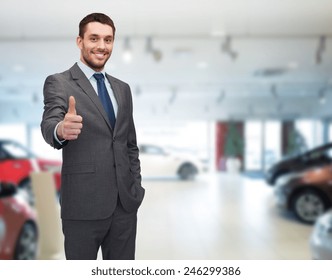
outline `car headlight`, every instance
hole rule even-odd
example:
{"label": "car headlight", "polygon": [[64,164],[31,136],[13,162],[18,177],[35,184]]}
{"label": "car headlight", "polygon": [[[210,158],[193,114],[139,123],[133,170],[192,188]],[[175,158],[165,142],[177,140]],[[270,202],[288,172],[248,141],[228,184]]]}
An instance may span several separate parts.
{"label": "car headlight", "polygon": [[275,184],[280,186],[288,184],[290,181],[295,179],[300,178],[303,176],[301,173],[289,173],[291,174],[284,175],[278,178],[276,182],[277,183]]}
{"label": "car headlight", "polygon": [[320,216],[322,217],[319,217],[315,225],[315,231],[320,235],[332,235],[332,211],[330,211]]}

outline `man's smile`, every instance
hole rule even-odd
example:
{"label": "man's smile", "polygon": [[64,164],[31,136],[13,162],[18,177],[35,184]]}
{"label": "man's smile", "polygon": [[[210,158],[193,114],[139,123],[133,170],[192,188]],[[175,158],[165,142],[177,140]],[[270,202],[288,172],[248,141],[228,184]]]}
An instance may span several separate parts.
{"label": "man's smile", "polygon": [[97,58],[101,59],[108,55],[108,53],[106,52],[92,52],[92,54],[94,54]]}

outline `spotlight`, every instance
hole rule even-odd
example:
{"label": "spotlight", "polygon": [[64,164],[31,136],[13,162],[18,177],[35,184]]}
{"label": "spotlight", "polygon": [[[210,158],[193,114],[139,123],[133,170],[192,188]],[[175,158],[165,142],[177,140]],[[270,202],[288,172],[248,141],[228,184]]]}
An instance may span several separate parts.
{"label": "spotlight", "polygon": [[234,60],[237,58],[238,54],[237,52],[233,50],[232,43],[232,38],[230,36],[226,36],[226,37],[221,46],[221,48],[222,52],[223,52],[230,56],[231,59]]}
{"label": "spotlight", "polygon": [[326,46],[326,36],[321,36],[319,39],[318,45],[316,53],[316,57],[315,58],[316,60],[316,64],[320,64],[321,63],[323,59],[322,60],[322,55],[325,50]]}
{"label": "spotlight", "polygon": [[320,104],[323,105],[326,103],[326,93],[325,89],[320,89],[318,93],[318,99]]}
{"label": "spotlight", "polygon": [[124,42],[123,55],[123,59],[125,63],[130,63],[132,60],[132,52],[130,44],[130,39],[129,37],[125,37]]}
{"label": "spotlight", "polygon": [[173,87],[171,90],[171,95],[169,99],[169,104],[173,104],[177,96],[177,91],[178,91],[176,87]]}
{"label": "spotlight", "polygon": [[162,58],[162,53],[159,49],[155,49],[152,44],[152,39],[151,37],[147,37],[146,42],[146,52],[152,54],[153,59],[157,62],[159,62]]}
{"label": "spotlight", "polygon": [[272,96],[276,99],[278,99],[279,96],[278,95],[276,85],[272,84],[274,85],[271,85],[270,91]]}
{"label": "spotlight", "polygon": [[217,98],[217,104],[221,103],[225,97],[226,95],[225,91],[223,90],[221,90],[221,91]]}

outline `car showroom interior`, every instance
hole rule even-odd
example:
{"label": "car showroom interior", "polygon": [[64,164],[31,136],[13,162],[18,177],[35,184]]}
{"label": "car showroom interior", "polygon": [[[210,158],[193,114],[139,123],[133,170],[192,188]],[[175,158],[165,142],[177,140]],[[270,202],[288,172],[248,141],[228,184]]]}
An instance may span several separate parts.
{"label": "car showroom interior", "polygon": [[[136,260],[299,260],[332,259],[332,109],[332,2],[327,0],[306,1],[296,0],[281,1],[275,0],[198,0],[168,1],[100,0],[99,11],[110,15],[115,22],[116,32],[112,56],[105,66],[106,73],[130,84],[133,102],[133,111],[145,198],[138,212]],[[95,1],[82,1],[2,0],[0,17],[0,259],[19,259],[58,260],[65,259],[60,214],[62,152],[53,148],[45,142],[40,128],[43,112],[43,88],[45,80],[49,75],[66,70],[79,60],[80,53],[76,43],[79,21],[86,15],[97,10]]]}

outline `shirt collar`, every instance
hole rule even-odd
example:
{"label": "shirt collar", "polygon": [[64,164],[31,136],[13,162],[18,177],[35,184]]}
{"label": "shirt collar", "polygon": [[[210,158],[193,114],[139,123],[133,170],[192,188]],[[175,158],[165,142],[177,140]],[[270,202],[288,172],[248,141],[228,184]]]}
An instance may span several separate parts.
{"label": "shirt collar", "polygon": [[[95,71],[85,64],[84,64],[80,59],[77,63],[79,67],[88,79],[89,81],[93,75],[94,74],[97,72]],[[102,73],[106,78],[105,74],[106,74],[104,70],[97,73]]]}

